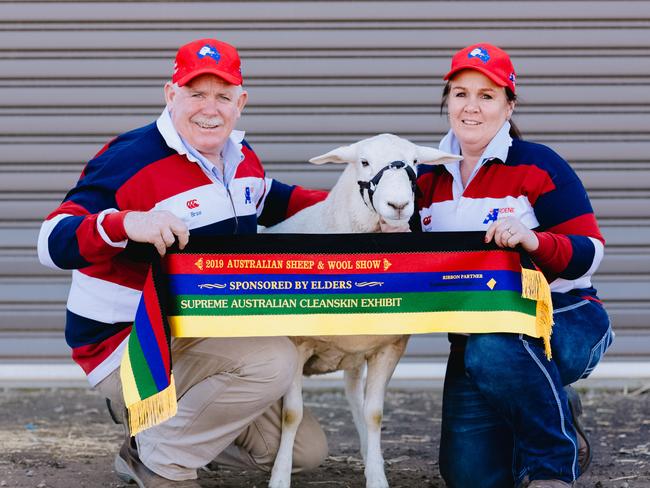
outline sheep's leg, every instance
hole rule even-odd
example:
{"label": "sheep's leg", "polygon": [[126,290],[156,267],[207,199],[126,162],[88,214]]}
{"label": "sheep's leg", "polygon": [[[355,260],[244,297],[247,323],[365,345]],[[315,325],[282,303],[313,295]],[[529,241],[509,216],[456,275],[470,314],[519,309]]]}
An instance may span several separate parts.
{"label": "sheep's leg", "polygon": [[294,373],[294,377],[291,386],[283,398],[282,417],[282,428],[280,444],[272,470],[268,488],[289,488],[291,481],[292,459],[294,442],[298,428],[302,420],[303,414],[302,384],[303,370],[303,365],[311,354],[312,351],[302,345],[297,346],[299,357],[298,367]]}
{"label": "sheep's leg", "polygon": [[406,342],[393,344],[381,349],[368,359],[368,369],[366,383],[364,414],[367,430],[367,454],[365,468],[366,488],[388,488],[388,483],[384,470],[384,462],[381,450],[381,427],[383,415],[383,409],[386,386],[403,352]]}
{"label": "sheep's leg", "polygon": [[345,390],[345,394],[350,406],[355,426],[357,430],[360,442],[360,449],[362,457],[365,463],[366,458],[367,444],[367,431],[363,413],[364,397],[364,383],[363,379],[364,363],[356,368],[344,370]]}

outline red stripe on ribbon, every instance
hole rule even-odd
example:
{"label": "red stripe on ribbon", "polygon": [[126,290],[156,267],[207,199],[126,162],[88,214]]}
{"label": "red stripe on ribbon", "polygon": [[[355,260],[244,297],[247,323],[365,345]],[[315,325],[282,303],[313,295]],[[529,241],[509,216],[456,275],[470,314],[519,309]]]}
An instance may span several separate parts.
{"label": "red stripe on ribbon", "polygon": [[[361,274],[388,272],[392,273],[421,272],[457,272],[465,270],[497,270],[520,271],[520,262],[519,255],[510,251],[482,251],[426,253],[412,252],[401,254],[392,254],[388,253],[376,254],[363,253],[359,254],[221,254],[208,253],[202,254],[169,254],[163,263],[164,271],[170,274],[204,274],[208,275],[223,274],[233,275],[254,273],[316,275],[332,273]],[[283,266],[279,268],[267,266],[247,265],[251,260],[257,263],[267,263],[278,260],[283,261]],[[350,262],[351,266],[342,268],[334,266],[330,268],[329,262]],[[379,261],[378,267],[365,267],[370,263],[374,265]],[[228,267],[229,262],[238,265]],[[321,262],[323,267],[319,268]]]}
{"label": "red stripe on ribbon", "polygon": [[170,358],[168,353],[169,349],[168,340],[165,333],[158,296],[155,289],[153,279],[150,278],[146,280],[143,291],[143,298],[148,318],[151,323],[152,329],[156,339],[168,381],[170,376]]}

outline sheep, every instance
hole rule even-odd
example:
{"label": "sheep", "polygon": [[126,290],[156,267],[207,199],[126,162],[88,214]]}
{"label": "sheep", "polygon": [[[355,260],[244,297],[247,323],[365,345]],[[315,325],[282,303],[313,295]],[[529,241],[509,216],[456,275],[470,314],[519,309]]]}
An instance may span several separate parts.
{"label": "sheep", "polygon": [[[347,146],[343,146],[309,160],[316,165],[328,162],[348,164],[325,200],[305,209],[281,223],[265,230],[274,233],[359,233],[387,231],[407,231],[409,220],[414,211],[415,177],[415,165],[419,163],[437,163],[457,160],[462,158],[431,148],[417,145],[391,134],[381,134]],[[298,349],[300,367],[295,371],[292,385],[284,397],[281,441],[269,483],[269,488],[288,488],[290,484],[293,443],[303,414],[302,391],[302,376],[343,370],[345,391],[359,436],[367,488],[381,488],[388,487],[380,445],[380,435],[385,389],[397,363],[405,350],[409,335],[357,335],[353,336],[290,337]],[[367,374],[364,391],[363,371],[367,364]]]}

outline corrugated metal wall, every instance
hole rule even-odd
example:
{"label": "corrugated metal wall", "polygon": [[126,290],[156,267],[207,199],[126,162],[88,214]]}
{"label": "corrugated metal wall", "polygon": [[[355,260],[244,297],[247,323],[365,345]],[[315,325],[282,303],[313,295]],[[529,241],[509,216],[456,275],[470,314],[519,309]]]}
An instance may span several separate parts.
{"label": "corrugated metal wall", "polygon": [[[378,2],[366,1],[321,2],[286,1],[282,2],[153,2],[142,3],[48,2],[0,2],[0,358],[0,362],[66,361],[69,353],[62,337],[69,274],[50,272],[39,265],[34,251],[39,223],[73,185],[86,159],[113,135],[153,120],[163,108],[162,85],[169,78],[176,47],[194,38],[213,35],[239,47],[250,103],[240,124],[271,174],[284,181],[326,188],[336,180],[336,168],[313,168],[304,161],[333,147],[381,132],[393,132],[423,144],[435,144],[447,128],[438,111],[441,80],[453,51],[470,43],[487,40],[504,48],[512,55],[518,72],[520,103],[515,119],[527,138],[551,145],[572,163],[587,186],[609,246],[596,282],[615,322],[617,341],[608,359],[650,359],[650,1],[594,1]],[[409,357],[442,360],[446,354],[446,338],[440,335],[412,339]]]}

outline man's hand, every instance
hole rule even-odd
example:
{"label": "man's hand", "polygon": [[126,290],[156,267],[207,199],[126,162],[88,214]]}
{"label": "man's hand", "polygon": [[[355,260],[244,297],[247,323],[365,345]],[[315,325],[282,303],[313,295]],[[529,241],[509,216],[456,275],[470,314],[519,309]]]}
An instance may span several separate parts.
{"label": "man's hand", "polygon": [[493,222],[487,229],[484,242],[488,243],[493,239],[497,246],[513,248],[520,244],[528,252],[536,251],[539,245],[539,241],[535,233],[522,224],[520,220],[514,217],[507,217]]}
{"label": "man's hand", "polygon": [[129,239],[136,242],[141,242],[150,243],[154,245],[161,256],[165,255],[166,249],[174,244],[176,237],[178,237],[179,247],[181,250],[185,247],[189,240],[189,231],[185,223],[169,211],[160,211],[153,210],[145,212],[132,211],[127,213],[124,219],[124,229]]}

